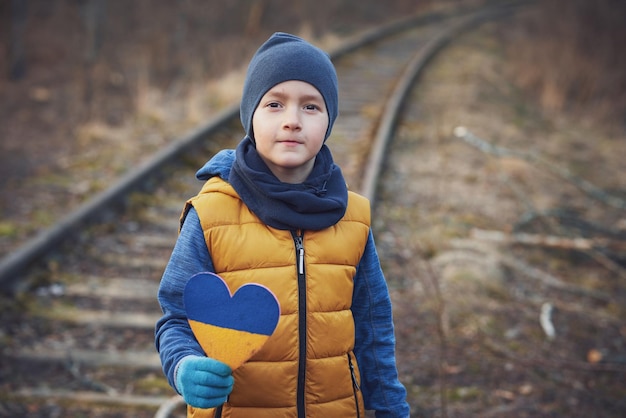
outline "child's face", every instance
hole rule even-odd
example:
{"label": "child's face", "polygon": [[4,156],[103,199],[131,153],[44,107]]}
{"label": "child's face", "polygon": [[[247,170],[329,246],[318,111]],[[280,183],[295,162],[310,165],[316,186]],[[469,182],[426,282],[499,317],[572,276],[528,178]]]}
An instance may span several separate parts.
{"label": "child's face", "polygon": [[316,88],[306,82],[291,80],[276,85],[269,90],[262,98],[253,115],[252,126],[257,150],[261,157],[275,176],[281,181],[287,183],[300,183],[306,180],[312,169],[317,155],[323,145],[329,120],[323,97]]}

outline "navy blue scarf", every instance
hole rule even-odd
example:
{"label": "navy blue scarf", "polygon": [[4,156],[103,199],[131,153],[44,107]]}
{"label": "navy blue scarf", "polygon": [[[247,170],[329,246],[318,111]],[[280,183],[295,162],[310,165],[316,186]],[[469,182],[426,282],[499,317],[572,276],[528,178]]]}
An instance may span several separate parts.
{"label": "navy blue scarf", "polygon": [[312,172],[304,183],[296,184],[283,183],[274,176],[259,155],[251,139],[246,136],[237,147],[235,157],[228,180],[250,210],[266,224],[277,229],[286,230],[320,230],[336,224],[344,215],[347,207],[347,187],[340,169],[334,162],[329,148],[324,144],[316,157]]}

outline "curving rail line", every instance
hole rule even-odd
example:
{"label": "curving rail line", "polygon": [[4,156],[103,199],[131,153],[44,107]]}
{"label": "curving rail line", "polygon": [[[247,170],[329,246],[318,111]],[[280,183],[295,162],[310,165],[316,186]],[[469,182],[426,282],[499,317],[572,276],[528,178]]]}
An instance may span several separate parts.
{"label": "curving rail line", "polygon": [[[196,193],[200,185],[191,174],[213,153],[224,147],[234,147],[241,137],[236,108],[229,108],[214,120],[179,141],[70,216],[0,263],[0,284],[14,288],[24,281],[32,286],[42,274],[46,275],[46,286],[21,298],[21,306],[4,309],[2,315],[5,329],[0,336],[8,342],[2,350],[0,381],[4,393],[0,396],[0,414],[6,410],[11,417],[35,410],[38,416],[105,416],[113,410],[117,416],[150,417],[168,417],[181,405],[161,374],[159,359],[153,347],[153,326],[160,313],[155,296],[160,277],[176,237],[179,213],[186,198]],[[351,39],[332,54],[340,80],[340,116],[334,129],[331,144],[336,161],[343,169],[350,186],[374,200],[378,175],[384,160],[385,151],[406,94],[429,59],[452,38],[488,19],[497,18],[514,10],[515,3],[471,12],[467,11],[410,18]],[[102,221],[113,205],[127,202],[126,211]],[[44,256],[48,266],[45,271],[29,267]],[[81,234],[69,233],[85,225]]]}

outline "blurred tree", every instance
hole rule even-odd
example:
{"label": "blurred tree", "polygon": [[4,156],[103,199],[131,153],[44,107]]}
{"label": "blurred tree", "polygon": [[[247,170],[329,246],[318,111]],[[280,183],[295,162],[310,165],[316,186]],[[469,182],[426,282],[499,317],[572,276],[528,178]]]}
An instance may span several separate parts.
{"label": "blurred tree", "polygon": [[262,22],[263,15],[265,11],[266,5],[266,0],[259,0],[255,1],[253,0],[251,3],[248,14],[245,30],[245,34],[248,36],[254,36],[258,34],[260,30]]}
{"label": "blurred tree", "polygon": [[27,0],[12,0],[11,5],[11,24],[9,46],[9,79],[16,80],[22,78],[26,72],[24,53],[24,29],[26,21],[27,11]]}
{"label": "blurred tree", "polygon": [[103,27],[106,13],[106,0],[86,0],[81,6],[81,12],[86,34],[86,42],[84,54],[84,59],[86,63],[93,63],[97,58],[102,42]]}
{"label": "blurred tree", "polygon": [[94,94],[94,65],[98,57],[103,40],[103,28],[106,10],[106,0],[87,0],[79,5],[83,24],[85,29],[85,42],[83,56],[84,75],[83,82],[83,99],[86,104],[91,104]]}
{"label": "blurred tree", "polygon": [[516,33],[510,44],[512,67],[520,86],[535,95],[542,106],[547,110],[581,112],[600,119],[626,120],[626,55],[623,50],[626,43],[626,2],[622,0],[570,0],[566,3],[562,0],[544,0],[537,2],[536,12],[527,18],[522,30]]}

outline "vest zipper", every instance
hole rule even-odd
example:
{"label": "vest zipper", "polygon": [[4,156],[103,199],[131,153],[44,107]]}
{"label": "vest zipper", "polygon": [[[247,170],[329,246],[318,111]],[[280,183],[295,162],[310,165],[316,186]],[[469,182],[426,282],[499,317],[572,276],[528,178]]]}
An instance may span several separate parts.
{"label": "vest zipper", "polygon": [[298,287],[298,327],[299,355],[297,397],[297,413],[299,418],[306,418],[305,401],[305,386],[306,364],[306,336],[307,328],[306,314],[307,310],[306,299],[306,278],[304,260],[303,231],[292,231],[292,235],[295,244]]}
{"label": "vest zipper", "polygon": [[354,367],[350,353],[347,354],[348,358],[348,362],[352,380],[353,386],[353,391],[356,408],[356,410],[357,418],[360,418],[360,414],[358,398],[358,392],[360,391],[360,387],[357,379]]}

